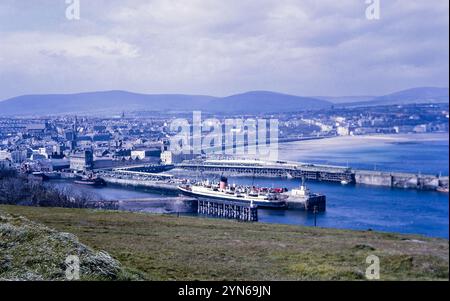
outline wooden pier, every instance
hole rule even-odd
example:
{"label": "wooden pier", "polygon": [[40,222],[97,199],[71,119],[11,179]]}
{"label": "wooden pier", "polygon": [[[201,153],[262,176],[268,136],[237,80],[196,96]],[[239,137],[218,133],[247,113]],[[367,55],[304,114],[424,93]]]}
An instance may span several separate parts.
{"label": "wooden pier", "polygon": [[215,200],[198,200],[198,214],[213,216],[221,218],[234,219],[244,221],[258,221],[258,217],[257,206],[251,205],[234,203]]}

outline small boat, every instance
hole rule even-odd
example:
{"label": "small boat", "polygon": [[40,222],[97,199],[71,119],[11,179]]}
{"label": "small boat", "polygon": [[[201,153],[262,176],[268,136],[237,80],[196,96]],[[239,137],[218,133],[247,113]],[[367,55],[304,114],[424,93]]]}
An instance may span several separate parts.
{"label": "small boat", "polygon": [[449,187],[443,187],[441,186],[437,188],[436,191],[444,193],[449,193]]}
{"label": "small boat", "polygon": [[339,182],[343,185],[346,185],[350,183],[346,180],[342,180]]}
{"label": "small boat", "polygon": [[106,182],[102,178],[94,176],[82,176],[84,177],[80,177],[75,180],[74,183],[84,185],[95,186],[97,187],[106,186]]}

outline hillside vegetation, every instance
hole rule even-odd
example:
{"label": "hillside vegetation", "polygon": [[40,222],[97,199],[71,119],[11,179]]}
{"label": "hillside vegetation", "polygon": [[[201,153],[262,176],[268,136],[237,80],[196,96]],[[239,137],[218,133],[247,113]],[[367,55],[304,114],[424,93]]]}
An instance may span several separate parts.
{"label": "hillside vegetation", "polygon": [[[41,208],[10,206],[0,206],[0,210],[11,216],[22,216],[60,231],[76,235],[80,241],[95,250],[104,250],[120,262],[129,277],[150,280],[361,280],[365,279],[366,257],[373,254],[379,256],[381,280],[448,280],[449,259],[448,240],[368,231],[353,231],[255,223],[245,223],[226,220],[108,211],[97,211],[86,209]],[[40,258],[21,259],[11,258],[15,269],[29,270],[32,275],[46,264],[52,264],[54,255],[59,261],[75,246],[65,242],[62,255],[39,249],[42,254]],[[22,244],[31,250],[40,246],[39,235],[18,234],[15,244]],[[24,250],[17,253],[4,243],[4,234],[2,234],[1,256],[23,256]],[[42,227],[44,236],[54,237],[55,233]],[[21,218],[17,217],[7,223],[21,223]],[[57,246],[62,245],[53,238],[49,240]],[[0,272],[0,277],[5,277],[4,267]],[[25,226],[32,233],[33,226]],[[38,259],[47,261],[40,263]]]}
{"label": "hillside vegetation", "polygon": [[0,211],[0,280],[33,280],[67,280],[66,270],[72,271],[70,265],[74,263],[67,257],[76,255],[79,259],[79,270],[80,280],[120,280],[133,279],[123,271],[119,262],[103,251],[95,251],[78,241],[77,237],[70,233],[62,233],[31,221],[21,216],[13,215]]}

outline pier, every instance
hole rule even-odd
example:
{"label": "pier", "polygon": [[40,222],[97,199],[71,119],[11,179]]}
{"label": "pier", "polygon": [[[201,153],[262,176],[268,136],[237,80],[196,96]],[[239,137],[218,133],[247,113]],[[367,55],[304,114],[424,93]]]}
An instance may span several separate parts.
{"label": "pier", "polygon": [[436,190],[440,188],[448,188],[449,184],[449,180],[448,176],[443,177],[438,175],[433,175],[382,171],[356,170],[348,167],[324,165],[282,161],[270,162],[255,160],[190,160],[176,165],[175,167],[187,170],[205,173],[221,174],[226,173],[230,175],[254,177],[303,178],[307,180],[333,182],[352,184],[362,184],[398,188],[405,188],[423,190]]}
{"label": "pier", "polygon": [[349,183],[355,183],[354,173],[350,168],[335,166],[329,166],[290,162],[270,162],[255,160],[194,160],[192,161],[185,161],[175,167],[193,171],[216,173],[220,173],[227,172],[227,174],[234,174],[244,176],[269,177],[303,178],[308,180],[336,182],[346,181]]}
{"label": "pier", "polygon": [[251,222],[258,221],[258,216],[257,207],[252,205],[240,204],[228,202],[214,200],[198,199],[198,213],[204,215],[212,216],[221,218],[234,219],[244,221],[249,221]]}

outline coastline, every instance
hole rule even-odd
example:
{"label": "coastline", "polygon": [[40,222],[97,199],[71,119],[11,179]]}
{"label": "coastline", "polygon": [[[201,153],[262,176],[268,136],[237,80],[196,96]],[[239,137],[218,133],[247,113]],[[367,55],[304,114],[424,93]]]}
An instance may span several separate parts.
{"label": "coastline", "polygon": [[286,146],[293,145],[300,145],[312,148],[320,148],[325,146],[329,146],[345,148],[351,148],[353,145],[365,142],[365,146],[375,145],[379,145],[387,143],[399,143],[418,142],[416,143],[435,141],[449,141],[449,133],[424,133],[426,134],[418,133],[412,133],[410,134],[381,134],[367,135],[345,136],[340,136],[326,137],[319,139],[303,140],[287,142],[280,142],[280,145]]}
{"label": "coastline", "polygon": [[283,143],[279,144],[278,156],[279,160],[342,166],[347,166],[361,170],[380,170],[392,172],[398,172],[448,175],[448,153],[449,138],[447,133],[427,133],[425,134],[404,134],[345,136],[332,137],[323,139]]}

